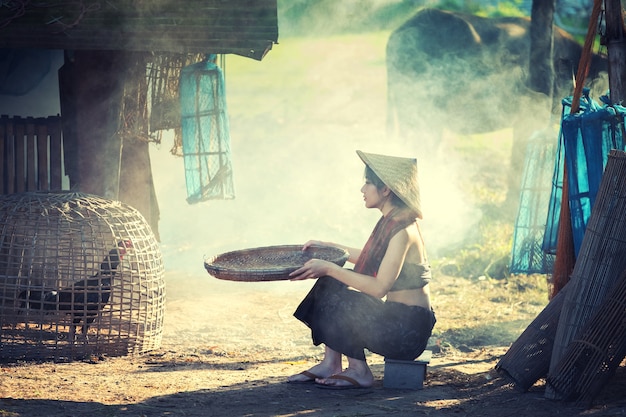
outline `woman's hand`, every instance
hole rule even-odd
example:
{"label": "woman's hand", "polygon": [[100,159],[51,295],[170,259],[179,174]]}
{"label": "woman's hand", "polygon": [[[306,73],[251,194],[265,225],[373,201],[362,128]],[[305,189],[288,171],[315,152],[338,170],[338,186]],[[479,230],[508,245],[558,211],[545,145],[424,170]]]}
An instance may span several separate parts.
{"label": "woman's hand", "polygon": [[309,247],[314,245],[317,246],[329,246],[328,243],[320,241],[321,240],[308,240],[303,246],[302,250],[304,251],[308,249]]}
{"label": "woman's hand", "polygon": [[324,276],[329,275],[330,270],[334,264],[330,262],[318,259],[312,259],[307,261],[303,266],[290,274],[291,280],[296,280],[315,279]]}

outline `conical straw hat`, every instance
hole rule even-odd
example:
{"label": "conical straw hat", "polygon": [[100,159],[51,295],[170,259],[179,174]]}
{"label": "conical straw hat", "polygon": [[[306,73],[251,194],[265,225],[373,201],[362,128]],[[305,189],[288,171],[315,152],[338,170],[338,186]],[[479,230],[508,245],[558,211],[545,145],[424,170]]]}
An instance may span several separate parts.
{"label": "conical straw hat", "polygon": [[422,215],[417,168],[417,160],[414,158],[407,158],[368,153],[357,150],[357,154],[367,166],[371,168],[378,177],[410,208],[416,212],[418,218],[422,219]]}

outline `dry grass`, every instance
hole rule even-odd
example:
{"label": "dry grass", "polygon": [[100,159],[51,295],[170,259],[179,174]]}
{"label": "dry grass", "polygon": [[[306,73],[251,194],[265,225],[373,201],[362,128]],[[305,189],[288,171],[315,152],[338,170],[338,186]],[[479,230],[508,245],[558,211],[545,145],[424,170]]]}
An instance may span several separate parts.
{"label": "dry grass", "polygon": [[510,276],[505,279],[497,280],[485,277],[473,279],[444,276],[439,276],[433,286],[433,300],[438,320],[433,336],[443,349],[477,349],[487,346],[507,346],[514,342],[535,317],[542,311],[548,301],[547,285],[544,276]]}

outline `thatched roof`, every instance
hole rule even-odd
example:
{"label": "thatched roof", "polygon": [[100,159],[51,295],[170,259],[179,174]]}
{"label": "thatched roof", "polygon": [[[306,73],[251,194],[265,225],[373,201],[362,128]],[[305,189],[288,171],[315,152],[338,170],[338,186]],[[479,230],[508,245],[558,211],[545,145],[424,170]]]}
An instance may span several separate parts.
{"label": "thatched roof", "polygon": [[7,0],[0,6],[0,48],[35,48],[77,50],[112,50],[193,53],[237,54],[261,60],[278,40],[277,9],[276,0],[60,0],[52,2],[34,2],[27,0]]}

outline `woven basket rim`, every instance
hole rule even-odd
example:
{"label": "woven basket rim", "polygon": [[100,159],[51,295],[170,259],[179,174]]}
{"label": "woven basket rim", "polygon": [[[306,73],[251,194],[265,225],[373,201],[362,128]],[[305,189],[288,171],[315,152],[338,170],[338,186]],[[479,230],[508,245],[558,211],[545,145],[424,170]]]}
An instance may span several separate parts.
{"label": "woven basket rim", "polygon": [[[286,280],[290,279],[289,274],[303,265],[308,259],[315,258],[326,260],[341,266],[347,261],[349,254],[343,249],[331,246],[311,245],[306,251],[302,251],[302,244],[297,245],[277,245],[245,249],[226,252],[215,256],[205,261],[204,265],[209,275],[219,279],[238,281],[263,281]],[[266,261],[263,265],[248,265],[244,262],[251,259]],[[228,263],[229,260],[240,260],[236,267]],[[277,260],[285,262],[271,263]],[[284,263],[277,266],[276,263]]]}

